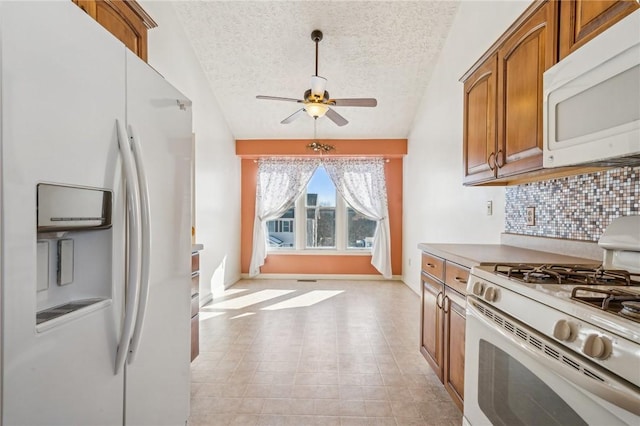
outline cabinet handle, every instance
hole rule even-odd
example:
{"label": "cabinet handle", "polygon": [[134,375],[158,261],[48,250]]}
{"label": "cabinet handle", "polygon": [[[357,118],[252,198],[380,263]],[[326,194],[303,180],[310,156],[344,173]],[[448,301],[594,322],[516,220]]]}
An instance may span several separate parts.
{"label": "cabinet handle", "polygon": [[[488,165],[491,171],[495,170],[496,165],[495,164],[495,154],[493,151],[489,156],[487,160]],[[492,163],[492,157],[493,159],[493,166]]]}
{"label": "cabinet handle", "polygon": [[500,151],[499,149],[495,158],[496,164],[496,165],[498,168],[502,168],[504,165],[504,159],[503,152],[500,148]]}
{"label": "cabinet handle", "polygon": [[466,285],[467,283],[467,279],[455,276],[454,280],[459,283],[464,284]]}
{"label": "cabinet handle", "polygon": [[443,300],[443,305],[442,310],[443,308],[444,313],[449,313],[450,309],[449,310],[451,302],[448,296],[445,296]]}
{"label": "cabinet handle", "polygon": [[430,263],[426,263],[426,267],[427,266],[431,268],[434,268],[435,266],[434,264]]}
{"label": "cabinet handle", "polygon": [[443,300],[444,300],[443,296],[444,296],[443,292],[439,292],[436,298],[436,304],[439,309],[443,309]]}

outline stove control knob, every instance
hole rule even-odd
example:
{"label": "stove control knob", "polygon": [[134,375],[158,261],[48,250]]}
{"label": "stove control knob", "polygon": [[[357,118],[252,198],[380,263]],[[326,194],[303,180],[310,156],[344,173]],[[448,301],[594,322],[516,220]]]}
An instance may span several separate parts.
{"label": "stove control knob", "polygon": [[472,289],[473,294],[477,296],[482,296],[484,292],[485,287],[483,283],[479,281],[476,281],[473,286]]}
{"label": "stove control knob", "polygon": [[491,302],[495,302],[497,299],[498,293],[496,288],[494,287],[488,287],[485,292],[484,297],[486,301]]}
{"label": "stove control knob", "polygon": [[609,339],[605,337],[596,334],[592,334],[587,337],[583,349],[583,351],[586,355],[591,357],[597,359],[603,360],[609,357],[611,353],[611,343]]}
{"label": "stove control knob", "polygon": [[553,336],[557,339],[561,341],[572,341],[575,337],[575,333],[571,324],[569,321],[562,319],[557,321],[554,327],[553,332]]}

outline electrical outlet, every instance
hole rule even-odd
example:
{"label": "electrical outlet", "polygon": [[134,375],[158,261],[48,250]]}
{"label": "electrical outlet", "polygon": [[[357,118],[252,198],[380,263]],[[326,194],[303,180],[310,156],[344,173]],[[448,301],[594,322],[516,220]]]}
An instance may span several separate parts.
{"label": "electrical outlet", "polygon": [[535,207],[527,207],[526,210],[526,225],[529,226],[534,226],[535,224]]}
{"label": "electrical outlet", "polygon": [[491,216],[492,214],[492,202],[490,199],[486,204],[486,214],[487,216]]}

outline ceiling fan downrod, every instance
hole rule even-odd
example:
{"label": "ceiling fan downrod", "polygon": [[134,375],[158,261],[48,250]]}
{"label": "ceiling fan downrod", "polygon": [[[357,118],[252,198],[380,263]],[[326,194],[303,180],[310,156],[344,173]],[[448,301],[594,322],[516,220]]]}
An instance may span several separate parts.
{"label": "ceiling fan downrod", "polygon": [[319,49],[318,45],[321,40],[322,40],[323,36],[322,32],[319,30],[313,30],[311,34],[311,39],[314,41],[316,49],[315,50],[315,76],[318,76],[318,53]]}

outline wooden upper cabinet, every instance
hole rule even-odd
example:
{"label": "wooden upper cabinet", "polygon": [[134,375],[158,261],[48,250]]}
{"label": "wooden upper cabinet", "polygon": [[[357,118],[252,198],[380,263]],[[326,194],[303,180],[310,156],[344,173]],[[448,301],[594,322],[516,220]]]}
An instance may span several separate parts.
{"label": "wooden upper cabinet", "polygon": [[464,134],[463,138],[464,166],[464,184],[475,183],[489,180],[495,178],[495,163],[496,141],[495,130],[496,126],[497,72],[497,55],[492,55],[464,82]]}
{"label": "wooden upper cabinet", "polygon": [[543,119],[542,115],[543,95],[543,73],[554,64],[557,56],[556,43],[556,3],[548,2],[542,6],[505,40],[503,46],[498,49],[497,132],[498,147],[495,156],[497,178],[518,174],[532,170],[541,169],[543,164]]}
{"label": "wooden upper cabinet", "polygon": [[141,8],[137,2],[130,0],[71,0],[75,3],[100,24],[122,42],[139,57],[146,61],[147,59],[147,30],[157,26],[148,14]]}
{"label": "wooden upper cabinet", "polygon": [[562,0],[560,4],[560,22],[559,57],[562,59],[599,34],[623,18],[639,8],[640,4],[635,0]]}
{"label": "wooden upper cabinet", "polygon": [[468,184],[492,183],[504,178],[542,169],[543,140],[542,117],[543,73],[556,62],[557,52],[557,2],[553,1],[535,1],[462,79],[464,83],[464,134],[463,138],[464,174],[463,183]]}

